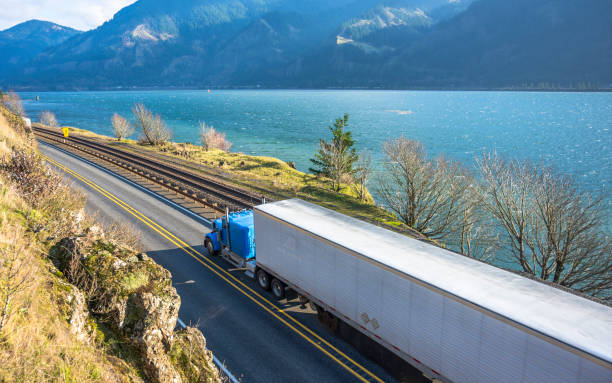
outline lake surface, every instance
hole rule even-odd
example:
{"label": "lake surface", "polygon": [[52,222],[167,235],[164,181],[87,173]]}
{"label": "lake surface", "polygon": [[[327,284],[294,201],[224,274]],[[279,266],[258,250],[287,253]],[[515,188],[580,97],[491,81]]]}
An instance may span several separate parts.
{"label": "lake surface", "polygon": [[475,92],[421,91],[372,91],[214,90],[209,93],[204,91],[49,92],[21,93],[27,113],[35,120],[44,109],[55,113],[60,124],[81,128],[108,135],[112,134],[110,119],[114,112],[131,119],[131,106],[140,101],[154,112],[160,114],[173,131],[175,141],[199,142],[199,123],[204,122],[227,134],[227,138],[233,143],[232,151],[277,157],[286,161],[294,161],[298,169],[307,171],[313,153],[317,150],[319,138],[329,139],[328,126],[345,113],[350,115],[350,126],[359,149],[369,149],[378,168],[384,159],[381,148],[383,142],[394,137],[404,136],[424,143],[430,155],[445,155],[452,159],[459,159],[473,167],[475,157],[484,152],[494,151],[510,158],[527,158],[556,166],[564,172],[575,175],[584,188],[612,190],[612,93]]}

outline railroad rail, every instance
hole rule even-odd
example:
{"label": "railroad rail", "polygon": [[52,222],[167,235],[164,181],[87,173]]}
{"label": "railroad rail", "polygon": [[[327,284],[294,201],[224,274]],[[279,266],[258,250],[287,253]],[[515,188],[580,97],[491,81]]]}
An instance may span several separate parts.
{"label": "railroad rail", "polygon": [[40,127],[34,125],[33,130],[36,135],[46,140],[61,144],[93,156],[106,162],[113,164],[171,190],[189,199],[223,213],[227,209],[234,211],[252,208],[253,206],[262,202],[264,196],[258,196],[213,180],[167,164],[157,162],[144,156],[121,150],[106,144],[89,140],[79,137],[72,136],[67,139],[59,132]]}

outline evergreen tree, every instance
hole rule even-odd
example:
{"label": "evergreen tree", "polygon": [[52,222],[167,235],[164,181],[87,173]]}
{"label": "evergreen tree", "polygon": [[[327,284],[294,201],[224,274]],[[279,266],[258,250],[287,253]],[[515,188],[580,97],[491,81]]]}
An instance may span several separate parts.
{"label": "evergreen tree", "polygon": [[344,129],[348,127],[348,114],[345,114],[343,118],[337,118],[332,128],[330,125],[329,129],[332,134],[332,138],[331,142],[327,142],[320,138],[320,147],[318,151],[310,161],[314,164],[314,168],[309,168],[310,171],[319,176],[330,178],[333,191],[339,191],[341,187],[342,181],[348,180],[356,172],[352,165],[357,161],[358,156],[354,147],[355,142],[352,138],[352,132]]}

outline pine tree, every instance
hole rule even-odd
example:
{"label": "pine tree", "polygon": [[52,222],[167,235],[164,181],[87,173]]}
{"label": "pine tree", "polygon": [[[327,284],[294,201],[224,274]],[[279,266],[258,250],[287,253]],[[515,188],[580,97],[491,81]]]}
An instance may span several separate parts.
{"label": "pine tree", "polygon": [[318,151],[310,161],[316,166],[308,170],[319,176],[329,177],[334,191],[340,191],[342,181],[346,180],[354,174],[353,164],[357,161],[358,156],[354,147],[355,142],[352,138],[352,132],[344,129],[348,127],[348,121],[349,117],[346,113],[343,118],[337,118],[332,128],[330,125],[329,129],[332,134],[332,138],[331,142],[327,142],[320,138],[320,147]]}

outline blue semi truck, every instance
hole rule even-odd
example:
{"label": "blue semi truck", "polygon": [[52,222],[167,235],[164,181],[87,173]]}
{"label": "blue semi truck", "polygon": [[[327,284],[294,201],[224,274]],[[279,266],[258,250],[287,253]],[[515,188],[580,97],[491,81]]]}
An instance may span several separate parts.
{"label": "blue semi truck", "polygon": [[295,292],[287,288],[287,284],[283,282],[278,278],[272,276],[264,269],[257,266],[256,259],[256,254],[253,211],[251,209],[238,212],[230,213],[226,211],[226,215],[213,221],[212,231],[205,235],[204,245],[210,255],[219,255],[235,266],[244,270],[247,275],[252,278],[256,278],[259,285],[266,290],[271,290],[274,296],[278,299],[282,299],[286,297],[296,297]]}
{"label": "blue semi truck", "polygon": [[344,323],[431,378],[443,382],[612,382],[612,308],[539,282],[298,199],[291,199],[254,206],[253,210],[232,213],[214,221],[213,231],[205,235],[204,244],[211,255],[220,255],[255,279],[260,288],[271,291],[277,299],[299,297],[303,303],[310,302],[321,320],[333,330]]}

